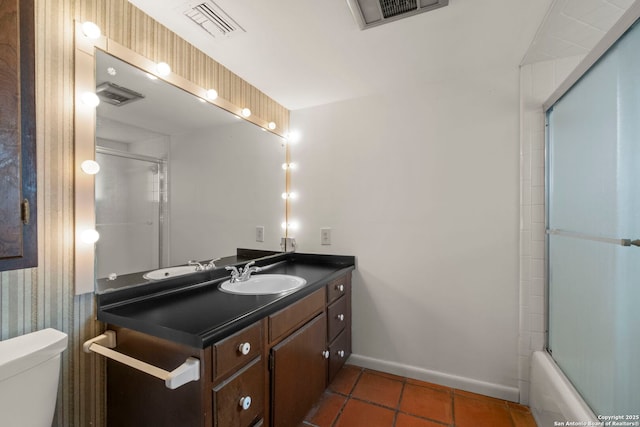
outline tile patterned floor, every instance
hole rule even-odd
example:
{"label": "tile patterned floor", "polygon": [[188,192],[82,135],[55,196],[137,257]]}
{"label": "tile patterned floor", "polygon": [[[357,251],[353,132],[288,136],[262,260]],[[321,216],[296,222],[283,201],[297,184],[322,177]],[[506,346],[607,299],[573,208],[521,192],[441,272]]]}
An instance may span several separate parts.
{"label": "tile patterned floor", "polygon": [[341,371],[299,427],[493,427],[537,427],[528,408],[518,404],[446,387],[362,368],[347,364]]}

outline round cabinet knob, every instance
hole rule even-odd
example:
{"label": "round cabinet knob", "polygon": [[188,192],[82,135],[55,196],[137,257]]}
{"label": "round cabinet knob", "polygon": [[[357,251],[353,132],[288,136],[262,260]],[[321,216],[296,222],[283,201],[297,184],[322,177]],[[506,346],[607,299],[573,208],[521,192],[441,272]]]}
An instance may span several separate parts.
{"label": "round cabinet knob", "polygon": [[336,316],[339,321],[344,321],[345,316],[343,315],[345,314],[339,314]]}
{"label": "round cabinet knob", "polygon": [[338,352],[337,350],[337,355],[342,358],[346,355],[345,354],[344,350],[339,350]]}
{"label": "round cabinet knob", "polygon": [[336,285],[336,289],[340,292],[343,292],[344,290],[344,285],[340,284],[341,285]]}
{"label": "round cabinet knob", "polygon": [[322,356],[326,359],[328,359],[330,356],[330,352],[327,350],[326,350],[322,352]]}
{"label": "round cabinet knob", "polygon": [[243,355],[248,355],[251,349],[250,343],[246,342],[248,343],[241,343],[238,348],[238,351]]}
{"label": "round cabinet knob", "polygon": [[247,410],[250,408],[252,401],[251,397],[249,396],[243,396],[245,397],[241,397],[239,401],[239,406],[242,407],[243,410]]}

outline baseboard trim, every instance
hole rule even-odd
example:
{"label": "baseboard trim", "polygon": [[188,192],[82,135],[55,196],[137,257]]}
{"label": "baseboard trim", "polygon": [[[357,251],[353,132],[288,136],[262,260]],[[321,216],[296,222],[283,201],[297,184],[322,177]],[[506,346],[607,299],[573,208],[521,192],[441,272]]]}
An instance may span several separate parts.
{"label": "baseboard trim", "polygon": [[519,402],[519,391],[517,387],[512,387],[449,374],[394,362],[382,360],[356,354],[352,354],[346,363],[392,374],[429,382],[484,395],[514,402]]}

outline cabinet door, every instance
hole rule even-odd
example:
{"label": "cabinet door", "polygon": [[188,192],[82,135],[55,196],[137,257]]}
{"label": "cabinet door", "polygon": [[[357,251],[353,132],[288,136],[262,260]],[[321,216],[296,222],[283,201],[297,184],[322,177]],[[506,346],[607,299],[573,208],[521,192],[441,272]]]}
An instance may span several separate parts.
{"label": "cabinet door", "polygon": [[322,313],[272,349],[272,405],[273,427],[288,427],[297,426],[326,388],[327,362],[323,353],[326,351],[326,315]]}
{"label": "cabinet door", "polygon": [[37,266],[36,202],[35,119],[34,22],[33,0],[10,0],[0,2],[0,86],[0,166],[0,256],[0,270],[7,270]]}

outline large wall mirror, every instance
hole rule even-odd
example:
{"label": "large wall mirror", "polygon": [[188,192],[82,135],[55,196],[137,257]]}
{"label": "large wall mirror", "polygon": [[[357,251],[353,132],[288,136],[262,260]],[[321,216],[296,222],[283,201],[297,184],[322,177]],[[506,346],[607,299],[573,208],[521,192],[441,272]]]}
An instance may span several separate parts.
{"label": "large wall mirror", "polygon": [[[145,282],[143,276],[146,272],[162,268],[187,264],[189,260],[203,261],[235,255],[238,248],[281,251],[282,224],[286,219],[286,205],[281,196],[286,190],[286,175],[281,166],[287,161],[287,148],[282,137],[242,118],[185,89],[158,78],[149,72],[147,62],[136,63],[137,54],[118,55],[125,48],[111,49],[104,45],[95,48],[89,77],[76,76],[81,86],[93,81],[101,102],[95,109],[91,148],[76,147],[77,164],[83,157],[95,159],[101,168],[93,178],[93,199],[77,207],[76,241],[83,234],[81,228],[91,228],[91,214],[100,237],[95,244],[93,277],[97,293],[110,289],[109,278],[116,280],[124,278],[128,284]],[[76,246],[76,260],[78,264],[78,245],[85,245],[84,250],[89,251],[94,244],[80,241]],[[77,179],[77,191],[83,189]],[[84,214],[89,216],[82,225]]]}

